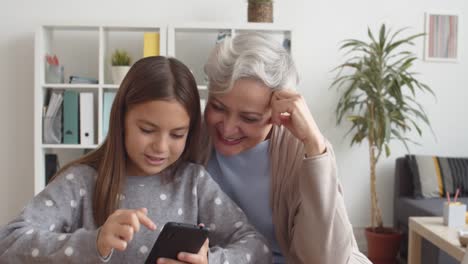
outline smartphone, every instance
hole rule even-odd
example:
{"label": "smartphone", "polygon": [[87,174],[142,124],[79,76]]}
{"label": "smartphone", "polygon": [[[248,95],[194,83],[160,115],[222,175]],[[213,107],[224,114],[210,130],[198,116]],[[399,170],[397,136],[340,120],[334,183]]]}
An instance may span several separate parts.
{"label": "smartphone", "polygon": [[203,244],[208,237],[209,233],[208,229],[200,226],[190,224],[171,222],[166,223],[158,237],[148,257],[145,262],[145,264],[155,264],[158,258],[167,258],[177,260],[177,254],[180,252],[194,253],[194,254],[198,253]]}

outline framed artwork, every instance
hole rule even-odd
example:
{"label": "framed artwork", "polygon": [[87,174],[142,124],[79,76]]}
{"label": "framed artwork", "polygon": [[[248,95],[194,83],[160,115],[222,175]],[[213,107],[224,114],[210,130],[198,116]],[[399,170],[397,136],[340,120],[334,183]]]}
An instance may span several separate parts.
{"label": "framed artwork", "polygon": [[459,27],[460,23],[458,14],[435,12],[427,12],[425,18],[425,34],[426,32],[425,41],[425,60],[429,61],[452,62],[457,62],[459,57]]}

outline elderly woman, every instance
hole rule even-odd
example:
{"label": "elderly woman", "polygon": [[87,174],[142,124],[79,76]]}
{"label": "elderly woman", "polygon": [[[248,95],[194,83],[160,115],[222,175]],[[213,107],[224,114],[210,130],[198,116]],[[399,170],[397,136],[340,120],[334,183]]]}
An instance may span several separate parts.
{"label": "elderly woman", "polygon": [[221,187],[245,212],[252,224],[269,240],[275,263],[337,264],[346,263],[371,263],[366,257],[359,252],[345,208],[342,191],[336,175],[336,165],[332,147],[324,138],[316,124],[303,97],[294,90],[298,82],[298,75],[290,55],[277,41],[259,33],[249,33],[230,38],[217,45],[211,54],[205,67],[205,71],[209,79],[209,97],[205,113],[205,117],[209,148],[206,160],[208,170]]}

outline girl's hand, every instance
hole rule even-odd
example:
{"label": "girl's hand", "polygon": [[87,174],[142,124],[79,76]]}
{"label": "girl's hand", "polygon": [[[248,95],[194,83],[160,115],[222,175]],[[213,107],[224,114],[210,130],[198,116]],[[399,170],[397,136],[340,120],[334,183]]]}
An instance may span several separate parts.
{"label": "girl's hand", "polygon": [[156,226],[147,216],[147,208],[141,208],[136,210],[128,209],[120,209],[111,214],[101,228],[98,234],[97,242],[97,246],[99,254],[104,257],[108,256],[113,248],[123,252],[127,247],[127,245],[133,238],[134,233],[140,231],[140,224],[144,224],[148,229],[155,230]]}
{"label": "girl's hand", "polygon": [[293,135],[304,143],[305,150],[307,155],[312,156],[320,154],[324,152],[326,148],[324,139],[303,97],[295,91],[286,89],[273,92],[271,101],[272,113],[272,123],[278,125],[282,125],[290,131]]}
{"label": "girl's hand", "polygon": [[184,252],[180,252],[177,257],[178,257],[178,260],[167,259],[165,258],[160,258],[157,260],[157,264],[188,264],[186,263],[195,264],[208,264],[208,259],[209,241],[207,238],[197,254],[193,254]]}

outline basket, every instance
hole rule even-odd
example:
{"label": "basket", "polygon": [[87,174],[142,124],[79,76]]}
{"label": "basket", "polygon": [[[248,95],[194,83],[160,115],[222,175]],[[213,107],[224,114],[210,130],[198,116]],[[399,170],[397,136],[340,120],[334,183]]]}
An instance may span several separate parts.
{"label": "basket", "polygon": [[248,6],[248,22],[261,22],[272,23],[273,21],[273,5],[272,1],[267,3],[249,3]]}

